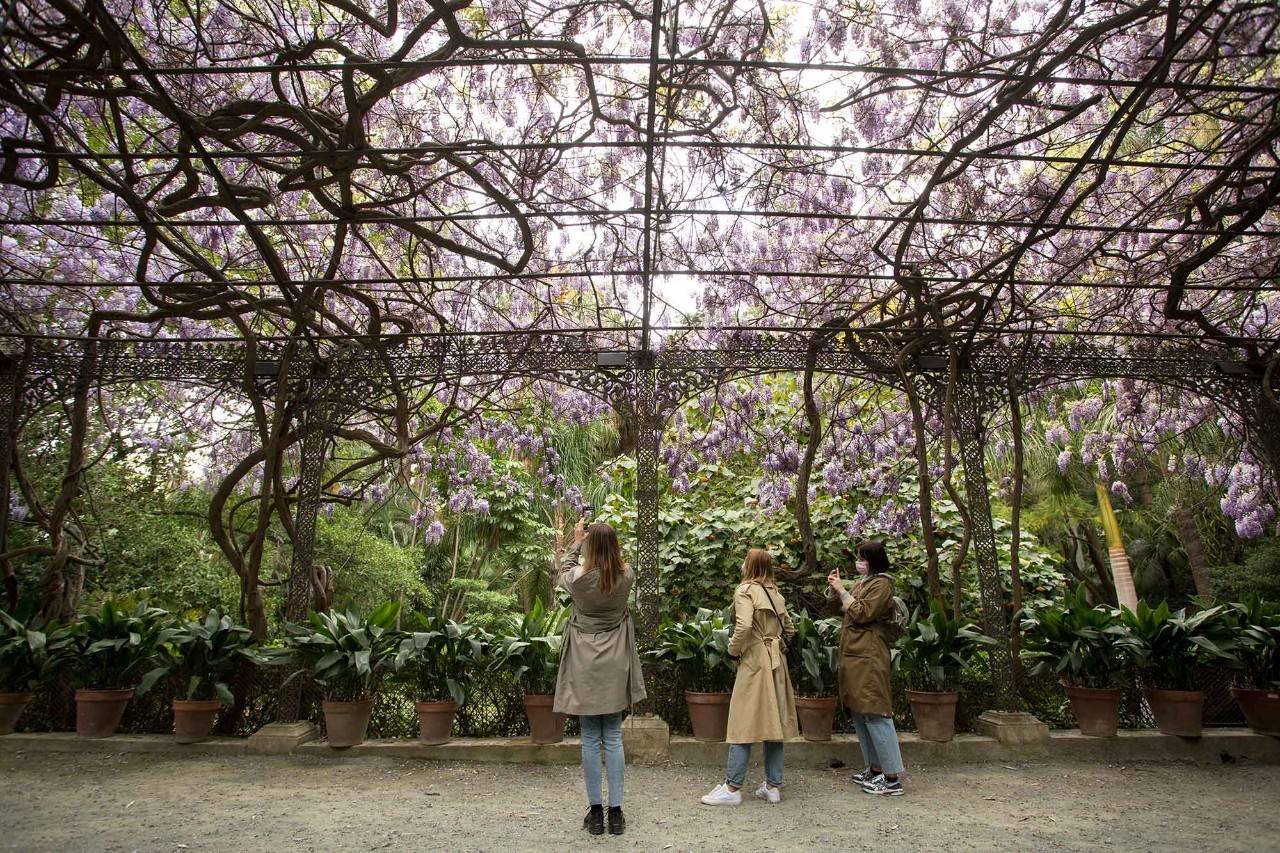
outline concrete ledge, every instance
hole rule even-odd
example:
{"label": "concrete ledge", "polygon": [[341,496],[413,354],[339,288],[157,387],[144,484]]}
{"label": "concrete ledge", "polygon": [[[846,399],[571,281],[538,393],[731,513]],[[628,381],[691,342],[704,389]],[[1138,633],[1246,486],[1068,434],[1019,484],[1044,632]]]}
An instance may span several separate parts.
{"label": "concrete ledge", "polygon": [[[1092,738],[1074,730],[1053,732],[1047,744],[1014,748],[984,736],[964,734],[947,743],[926,742],[910,732],[899,735],[903,756],[908,769],[933,765],[1015,761],[1029,759],[1068,762],[1127,763],[1150,761],[1185,761],[1214,764],[1228,762],[1280,764],[1280,738],[1258,735],[1244,728],[1208,729],[1199,739],[1173,737],[1149,730],[1121,732],[1117,738]],[[483,739],[463,738],[441,745],[428,745],[410,739],[373,740],[349,749],[332,749],[322,740],[301,744],[292,754],[335,760],[376,757],[464,762],[575,765],[580,762],[580,741],[570,737],[558,744],[536,745],[527,739]],[[248,754],[247,739],[218,737],[195,744],[182,745],[165,735],[119,735],[102,739],[82,739],[70,733],[20,733],[0,737],[0,752],[39,752],[126,753],[201,756]],[[854,735],[835,735],[831,742],[815,743],[798,739],[787,743],[787,764],[798,767],[828,767],[834,758],[849,767],[861,766],[861,755]],[[670,738],[671,762],[696,766],[723,766],[726,745],[677,736]],[[760,762],[762,749],[753,750],[753,763]]]}
{"label": "concrete ledge", "polygon": [[27,752],[129,753],[142,753],[184,755],[239,755],[247,753],[247,739],[239,737],[215,737],[193,744],[178,744],[171,735],[140,735],[120,734],[105,738],[81,738],[70,732],[16,733],[0,737],[0,751]]}
{"label": "concrete ledge", "polygon": [[[1207,729],[1203,737],[1194,739],[1165,735],[1152,730],[1124,731],[1114,738],[1100,738],[1083,735],[1077,730],[1053,731],[1046,742],[1013,746],[982,735],[961,734],[945,744],[922,739],[913,733],[901,733],[898,738],[906,767],[1022,760],[1032,758],[1069,762],[1076,761],[1107,763],[1176,760],[1215,764],[1232,760],[1254,763],[1280,763],[1280,738],[1256,734],[1244,728]],[[786,761],[797,766],[826,767],[835,759],[850,767],[861,767],[862,757],[855,735],[836,734],[830,742],[811,742],[798,739],[787,742]],[[672,737],[670,747],[672,762],[694,766],[721,766],[725,760],[725,744],[699,742],[690,737]],[[760,763],[762,750],[753,750],[752,763]]]}
{"label": "concrete ledge", "polygon": [[461,738],[439,745],[429,745],[412,739],[388,739],[370,740],[354,747],[337,749],[329,747],[326,741],[314,741],[302,744],[294,753],[333,759],[373,757],[411,758],[455,762],[459,761],[508,764],[573,765],[580,763],[580,739],[568,738],[556,744],[534,744],[529,738]]}

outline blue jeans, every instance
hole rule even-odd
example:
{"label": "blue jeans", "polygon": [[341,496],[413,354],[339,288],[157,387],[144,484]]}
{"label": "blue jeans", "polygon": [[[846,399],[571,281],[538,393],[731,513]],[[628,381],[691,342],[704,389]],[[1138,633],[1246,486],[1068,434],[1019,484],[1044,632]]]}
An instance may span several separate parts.
{"label": "blue jeans", "polygon": [[[746,777],[751,748],[752,744],[729,744],[728,753],[726,783],[735,788],[742,788]],[[783,767],[784,743],[780,741],[764,741],[765,780],[772,786],[779,787],[783,784]]]}
{"label": "blue jeans", "polygon": [[608,780],[609,806],[620,807],[623,801],[624,773],[625,763],[621,729],[622,712],[604,715],[579,715],[581,733],[581,759],[589,805],[603,805],[602,790],[601,765],[602,749]]}
{"label": "blue jeans", "polygon": [[904,770],[896,732],[892,718],[869,714],[852,713],[853,720],[859,744],[866,763],[878,767],[887,775],[896,775]]}

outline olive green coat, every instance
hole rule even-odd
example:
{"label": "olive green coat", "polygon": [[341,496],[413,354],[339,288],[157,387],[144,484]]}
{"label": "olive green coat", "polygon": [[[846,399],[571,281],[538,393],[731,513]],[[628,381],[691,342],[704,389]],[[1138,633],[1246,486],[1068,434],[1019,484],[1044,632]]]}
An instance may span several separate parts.
{"label": "olive green coat", "polygon": [[578,565],[581,547],[574,544],[562,559],[556,586],[572,595],[573,612],[565,626],[553,708],[556,712],[578,715],[615,714],[646,698],[641,665],[636,647],[634,626],[628,608],[629,594],[634,582],[634,575],[629,569],[609,595],[599,589],[597,571],[586,572],[575,580],[572,575]]}
{"label": "olive green coat", "polygon": [[795,631],[784,600],[774,583],[741,583],[734,595],[734,630],[728,644],[729,654],[739,658],[730,707],[726,740],[730,743],[746,744],[765,741],[782,741],[799,735],[793,690],[786,663],[784,642],[792,637]]}
{"label": "olive green coat", "polygon": [[[890,683],[890,645],[885,636],[886,622],[893,612],[894,581],[887,575],[882,574],[856,579],[849,590],[851,598],[843,608],[838,675],[842,702],[851,712],[892,717],[892,693]],[[828,587],[828,597],[834,597],[834,590]]]}

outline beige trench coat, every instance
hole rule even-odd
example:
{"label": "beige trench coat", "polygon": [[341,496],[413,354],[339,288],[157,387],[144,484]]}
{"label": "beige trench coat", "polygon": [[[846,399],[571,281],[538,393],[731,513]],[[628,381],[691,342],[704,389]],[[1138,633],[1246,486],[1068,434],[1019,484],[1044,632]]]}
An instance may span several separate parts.
{"label": "beige trench coat", "polygon": [[[890,683],[890,646],[885,635],[885,620],[892,614],[894,583],[890,576],[882,574],[856,579],[849,590],[852,599],[843,609],[838,674],[842,702],[851,712],[892,717],[892,695]],[[834,597],[834,590],[828,587],[828,597]]]}
{"label": "beige trench coat", "polygon": [[573,598],[573,612],[565,626],[553,708],[556,712],[578,715],[613,714],[624,710],[646,697],[641,664],[636,647],[634,626],[628,608],[629,595],[635,575],[628,570],[608,596],[599,589],[597,571],[586,572],[575,580],[572,574],[578,566],[581,548],[580,544],[571,547],[562,560],[556,586],[567,591]]}
{"label": "beige trench coat", "polygon": [[730,743],[746,744],[764,741],[782,741],[799,735],[793,690],[785,658],[783,642],[793,636],[795,631],[784,600],[774,583],[741,583],[734,595],[735,625],[729,644],[729,653],[739,658],[730,706],[726,741]]}

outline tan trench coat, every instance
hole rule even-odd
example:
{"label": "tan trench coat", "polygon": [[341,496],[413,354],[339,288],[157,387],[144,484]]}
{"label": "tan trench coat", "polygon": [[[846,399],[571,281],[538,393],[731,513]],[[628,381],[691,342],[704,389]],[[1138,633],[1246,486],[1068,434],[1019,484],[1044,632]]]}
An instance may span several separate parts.
{"label": "tan trench coat", "polygon": [[599,589],[597,571],[586,572],[574,581],[573,574],[578,565],[581,548],[579,544],[571,547],[562,560],[556,586],[567,591],[573,598],[573,612],[565,626],[553,708],[556,712],[578,715],[614,714],[628,708],[646,697],[641,664],[636,647],[634,626],[628,608],[629,595],[635,575],[628,570],[608,596]]}
{"label": "tan trench coat", "polygon": [[[894,583],[890,576],[882,574],[856,579],[849,590],[852,600],[843,608],[838,675],[842,702],[851,712],[892,717],[892,695],[890,683],[890,645],[885,636],[886,627],[885,620],[892,614]],[[834,598],[834,590],[828,587],[828,596]]]}
{"label": "tan trench coat", "polygon": [[726,742],[746,744],[764,741],[782,741],[799,735],[793,690],[785,658],[783,641],[796,633],[782,596],[774,584],[742,583],[734,594],[735,624],[728,651],[739,658],[730,706]]}

